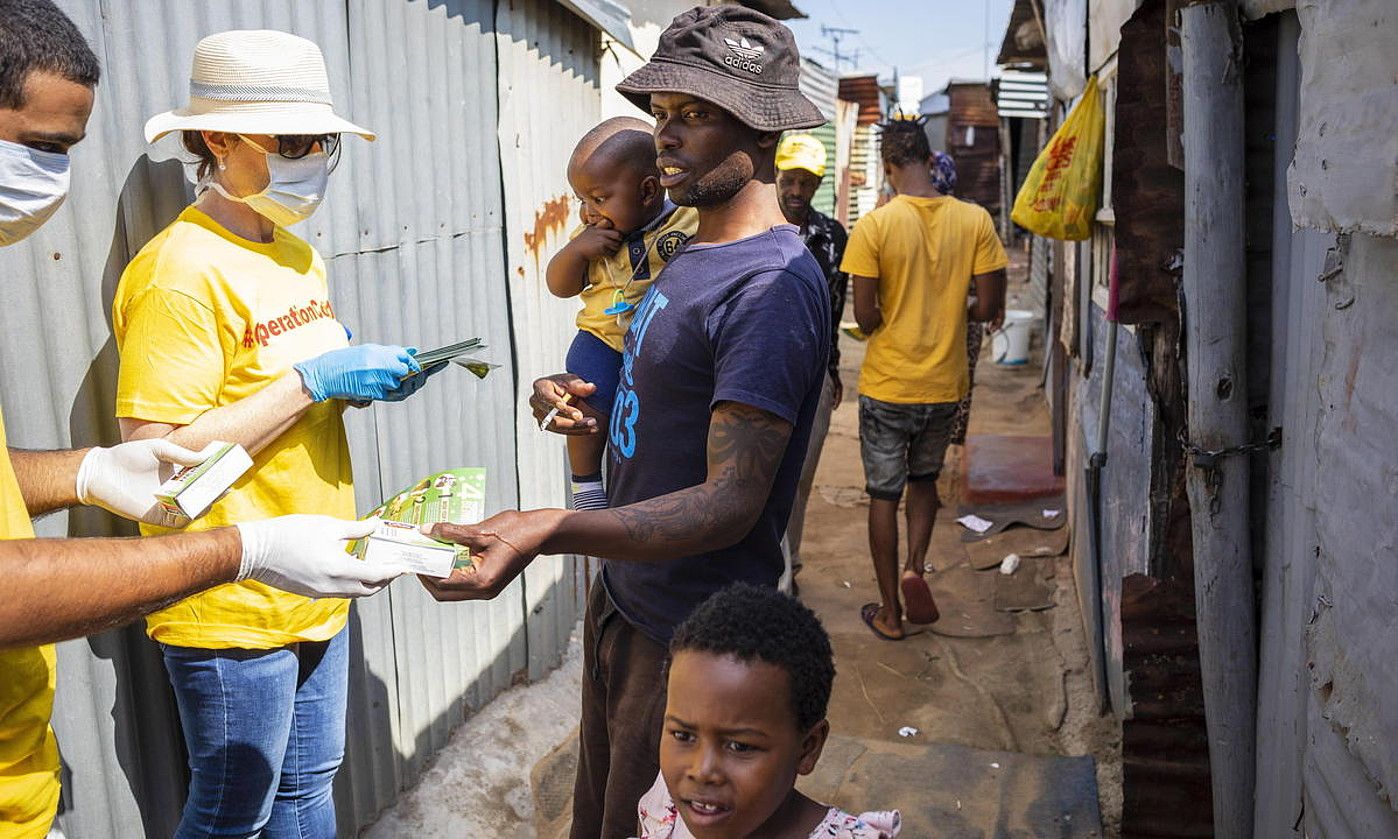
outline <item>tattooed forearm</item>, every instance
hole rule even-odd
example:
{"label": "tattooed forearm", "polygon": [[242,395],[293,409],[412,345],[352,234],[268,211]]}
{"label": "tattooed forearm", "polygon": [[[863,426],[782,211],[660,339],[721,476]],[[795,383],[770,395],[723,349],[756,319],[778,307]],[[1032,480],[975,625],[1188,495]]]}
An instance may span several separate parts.
{"label": "tattooed forearm", "polygon": [[620,552],[601,554],[607,556],[634,556],[641,553],[674,556],[711,550],[733,544],[750,531],[764,507],[792,432],[791,424],[766,411],[737,403],[720,403],[712,415],[708,439],[708,477],[704,484],[606,512],[621,527],[628,543]]}
{"label": "tattooed forearm", "polygon": [[668,555],[680,555],[723,547],[739,540],[749,531],[765,503],[765,495],[755,499],[737,490],[733,479],[726,476],[712,482],[620,508],[607,511],[625,530],[628,537],[636,543],[665,549]]}

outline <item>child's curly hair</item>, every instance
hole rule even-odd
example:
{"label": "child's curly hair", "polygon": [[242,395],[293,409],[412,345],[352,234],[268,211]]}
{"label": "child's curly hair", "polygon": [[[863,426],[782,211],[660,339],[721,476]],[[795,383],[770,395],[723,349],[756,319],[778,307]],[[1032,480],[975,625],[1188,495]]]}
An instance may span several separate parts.
{"label": "child's curly hair", "polygon": [[880,151],[883,162],[890,165],[897,166],[926,162],[932,153],[925,127],[927,117],[908,118],[898,114],[878,126],[880,133]]}
{"label": "child's curly hair", "polygon": [[670,644],[671,657],[683,651],[701,652],[721,656],[732,656],[743,662],[762,661],[784,669],[790,678],[792,707],[799,729],[805,732],[825,718],[835,672],[831,643],[827,633],[812,611],[796,600],[773,589],[737,582],[713,595],[699,606],[678,628]]}

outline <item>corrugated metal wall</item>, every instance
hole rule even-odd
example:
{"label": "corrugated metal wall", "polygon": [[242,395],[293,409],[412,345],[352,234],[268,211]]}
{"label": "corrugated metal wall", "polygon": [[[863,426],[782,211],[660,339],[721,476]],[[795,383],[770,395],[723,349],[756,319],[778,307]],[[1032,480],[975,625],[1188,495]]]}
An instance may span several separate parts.
{"label": "corrugated metal wall", "polygon": [[[1114,709],[1124,709],[1129,705],[1122,661],[1123,652],[1121,623],[1122,581],[1126,575],[1149,573],[1151,511],[1149,474],[1154,456],[1153,430],[1157,421],[1155,406],[1146,389],[1146,366],[1136,334],[1125,328],[1119,328],[1107,450],[1110,456],[1101,476],[1101,506],[1098,513],[1101,532],[1100,585],[1103,609],[1109,695]],[[1098,431],[1105,364],[1094,362],[1085,378],[1079,379],[1075,391],[1081,461],[1069,460],[1070,477],[1076,481],[1093,449]],[[1104,359],[1109,332],[1103,311],[1089,302],[1084,337],[1090,340],[1095,359]],[[1092,563],[1089,536],[1085,520],[1081,538],[1074,540],[1075,566]],[[1085,485],[1077,498],[1086,504]]]}
{"label": "corrugated metal wall", "polygon": [[1269,426],[1284,429],[1284,445],[1270,454],[1263,545],[1255,829],[1259,836],[1369,837],[1398,835],[1398,766],[1392,745],[1398,741],[1398,720],[1391,698],[1398,685],[1390,665],[1398,649],[1391,627],[1398,542],[1392,512],[1398,504],[1398,462],[1391,443],[1397,433],[1391,399],[1396,377],[1390,359],[1398,342],[1391,315],[1398,305],[1391,278],[1398,269],[1398,241],[1368,236],[1338,237],[1331,232],[1293,227],[1296,207],[1287,207],[1287,169],[1306,103],[1301,94],[1301,27],[1294,13],[1278,15],[1275,79],[1276,92],[1273,232]]}
{"label": "corrugated metal wall", "polygon": [[1296,502],[1314,501],[1314,543],[1292,543],[1293,551],[1310,551],[1313,558],[1296,570],[1314,569],[1313,592],[1288,610],[1287,641],[1302,644],[1304,688],[1308,689],[1307,731],[1303,739],[1304,824],[1307,835],[1331,837],[1398,836],[1398,706],[1392,699],[1398,691],[1398,635],[1393,632],[1398,573],[1398,453],[1392,445],[1398,434],[1393,394],[1398,387],[1398,367],[1391,363],[1398,343],[1398,284],[1398,239],[1353,234],[1352,240],[1337,242],[1340,271],[1325,282],[1320,328],[1309,332],[1316,337],[1315,376],[1307,379],[1305,411],[1316,421],[1285,441],[1314,452],[1297,458],[1302,479],[1314,467],[1309,498],[1302,494]]}
{"label": "corrugated metal wall", "polygon": [[850,156],[850,169],[853,175],[853,184],[850,195],[848,228],[852,229],[859,217],[872,211],[876,206],[882,170],[879,135],[872,124],[855,126]]}
{"label": "corrugated metal wall", "polygon": [[[498,134],[506,193],[506,251],[515,351],[519,372],[516,404],[524,404],[535,377],[561,371],[567,347],[576,331],[577,301],[556,299],[547,290],[543,274],[548,259],[578,222],[577,205],[564,175],[564,166],[578,138],[600,120],[598,41],[593,31],[573,25],[573,16],[551,0],[505,0],[497,11],[500,116]],[[523,579],[528,620],[529,677],[538,678],[557,663],[583,605],[585,573],[582,563],[544,559],[530,566]],[[567,474],[563,448],[555,436],[540,431],[531,415],[521,410],[516,416],[517,454],[521,479],[520,503],[523,508],[566,506]]]}
{"label": "corrugated metal wall", "polygon": [[827,150],[827,173],[812,199],[811,205],[817,211],[833,217],[836,203],[836,186],[838,175],[835,164],[837,136],[835,125],[836,111],[836,101],[838,97],[838,79],[835,74],[809,58],[803,58],[801,62],[800,91],[819,108],[826,119],[826,123],[807,132],[822,142]]}
{"label": "corrugated metal wall", "polygon": [[[503,367],[483,383],[458,370],[445,372],[412,401],[354,412],[349,421],[360,508],[366,509],[428,470],[475,464],[489,469],[488,509],[563,503],[562,445],[531,434],[517,398],[533,375],[558,366],[571,325],[571,305],[540,300],[537,271],[524,270],[521,252],[541,195],[562,195],[562,161],[558,150],[594,121],[598,105],[595,34],[579,19],[544,0],[500,5],[490,0],[350,0],[346,3],[113,0],[59,0],[101,57],[105,73],[86,141],[75,150],[72,195],[53,221],[25,244],[0,250],[0,272],[19,279],[0,285],[0,330],[6,337],[0,395],[12,444],[37,448],[114,442],[115,355],[108,308],[122,267],[191,197],[171,139],[149,150],[140,136],[145,118],[183,100],[193,46],[202,35],[231,28],[277,28],[313,38],[325,53],[338,107],[382,135],[375,145],[349,138],[326,205],[300,232],[326,256],[336,310],[361,340],[433,344],[480,334]],[[336,793],[347,836],[416,776],[457,722],[526,672],[537,677],[557,660],[578,613],[580,580],[570,559],[547,559],[493,603],[439,606],[409,579],[353,611],[349,754]],[[183,799],[184,765],[176,717],[158,655],[138,627],[61,645],[56,725],[65,759],[63,827],[71,838],[169,836]],[[131,532],[105,515],[84,511],[40,522],[43,535]],[[514,86],[532,95],[508,97]]]}

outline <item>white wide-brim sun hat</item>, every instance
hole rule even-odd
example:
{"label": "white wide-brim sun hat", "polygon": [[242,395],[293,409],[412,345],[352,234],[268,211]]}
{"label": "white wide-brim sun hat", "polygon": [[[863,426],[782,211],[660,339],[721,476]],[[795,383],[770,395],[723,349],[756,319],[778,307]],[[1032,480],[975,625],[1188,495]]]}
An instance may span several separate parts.
{"label": "white wide-brim sun hat", "polygon": [[351,133],[372,141],[377,135],[335,114],[322,50],[312,41],[284,32],[269,30],[233,30],[206,36],[196,45],[190,76],[190,95],[188,105],[152,116],[143,129],[147,141],[152,143],[173,131],[202,130],[248,134],[303,135]]}

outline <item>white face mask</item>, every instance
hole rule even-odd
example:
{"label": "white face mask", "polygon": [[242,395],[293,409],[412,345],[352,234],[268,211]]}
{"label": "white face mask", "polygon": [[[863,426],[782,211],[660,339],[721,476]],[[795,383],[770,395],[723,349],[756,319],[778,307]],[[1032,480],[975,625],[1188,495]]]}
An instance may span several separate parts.
{"label": "white face mask", "polygon": [[269,179],[268,185],[257,193],[240,197],[231,195],[215,180],[209,180],[209,186],[229,200],[246,205],[276,225],[287,226],[304,220],[314,213],[324,198],[329,175],[329,155],[324,151],[314,152],[293,161],[273,152],[268,152],[241,135],[237,136],[266,157]]}
{"label": "white face mask", "polygon": [[70,180],[69,157],[65,154],[37,150],[0,139],[0,246],[11,245],[25,238],[49,219],[66,198]]}

